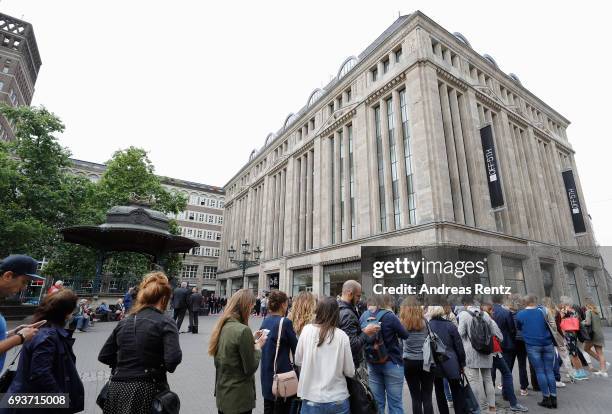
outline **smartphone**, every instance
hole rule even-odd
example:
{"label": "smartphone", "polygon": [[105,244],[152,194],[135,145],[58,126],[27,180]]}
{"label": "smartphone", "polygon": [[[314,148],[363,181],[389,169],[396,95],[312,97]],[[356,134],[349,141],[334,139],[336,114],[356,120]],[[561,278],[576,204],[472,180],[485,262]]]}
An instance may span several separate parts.
{"label": "smartphone", "polygon": [[268,329],[262,329],[263,334],[266,336],[268,336],[270,332],[270,330]]}

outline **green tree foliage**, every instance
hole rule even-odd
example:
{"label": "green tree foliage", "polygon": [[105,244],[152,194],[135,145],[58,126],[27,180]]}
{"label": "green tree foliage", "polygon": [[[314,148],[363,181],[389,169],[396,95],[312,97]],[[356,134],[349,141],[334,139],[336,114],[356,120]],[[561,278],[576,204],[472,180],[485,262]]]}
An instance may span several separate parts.
{"label": "green tree foliage", "polygon": [[[115,153],[99,183],[94,183],[82,177],[77,177],[68,170],[70,163],[68,150],[59,144],[55,135],[64,131],[64,126],[58,117],[44,108],[24,107],[15,108],[0,104],[0,113],[15,125],[16,141],[0,144],[0,257],[15,253],[25,253],[40,259],[44,257],[50,260],[44,273],[55,278],[77,277],[92,278],[95,273],[95,253],[90,249],[64,242],[58,230],[67,226],[102,223],[106,217],[106,212],[111,206],[129,204],[135,195],[142,199],[151,199],[151,207],[165,213],[177,213],[185,208],[186,200],[184,196],[167,191],[154,173],[154,169],[144,150],[132,147]],[[119,253],[106,263],[105,270],[121,277],[138,278],[150,268],[150,258],[135,253]],[[176,274],[182,263],[178,255],[173,255],[167,259],[167,269],[170,274]],[[171,229],[176,233],[177,229],[176,222],[171,222]]]}

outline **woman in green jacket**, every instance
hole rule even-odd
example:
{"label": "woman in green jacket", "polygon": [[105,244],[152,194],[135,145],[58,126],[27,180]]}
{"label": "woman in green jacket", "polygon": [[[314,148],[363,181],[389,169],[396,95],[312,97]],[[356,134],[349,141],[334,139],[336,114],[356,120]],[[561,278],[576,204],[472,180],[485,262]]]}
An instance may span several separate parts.
{"label": "woman in green jacket", "polygon": [[208,351],[209,355],[213,356],[216,370],[215,385],[216,404],[219,414],[241,414],[251,413],[255,405],[256,396],[254,375],[257,370],[261,356],[261,350],[267,338],[266,334],[262,331],[257,331],[254,335],[248,325],[248,319],[255,304],[255,297],[250,289],[241,289],[229,299],[224,311],[213,329]]}
{"label": "woman in green jacket", "polygon": [[[590,300],[586,305],[586,315],[583,324],[590,328],[592,335],[590,340],[584,342],[584,350],[593,358],[598,361],[600,366],[599,371],[593,371],[594,375],[599,375],[608,378],[607,367],[603,350],[605,343],[600,314],[599,313],[599,308]],[[594,346],[595,351],[592,350]]]}

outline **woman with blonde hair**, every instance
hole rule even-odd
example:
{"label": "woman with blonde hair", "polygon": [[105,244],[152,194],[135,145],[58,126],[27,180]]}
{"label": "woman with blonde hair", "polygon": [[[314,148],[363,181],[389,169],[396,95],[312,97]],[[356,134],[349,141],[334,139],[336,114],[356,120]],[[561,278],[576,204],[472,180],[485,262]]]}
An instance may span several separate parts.
{"label": "woman with blonde hair", "polygon": [[251,289],[241,289],[230,297],[221,316],[216,323],[211,334],[208,350],[209,355],[214,357],[216,372],[215,387],[216,403],[219,413],[233,414],[238,413],[251,413],[255,405],[256,400],[254,375],[258,368],[261,357],[261,350],[266,341],[267,337],[264,331],[258,330],[253,334],[248,324],[249,317],[255,305],[256,299]]}
{"label": "woman with blonde hair", "polygon": [[172,293],[172,288],[164,272],[153,272],[144,276],[139,288],[135,303],[132,307],[129,315],[118,323],[99,353],[98,360],[112,368],[112,374],[108,386],[108,396],[103,406],[103,413],[108,414],[136,414],[149,412],[155,396],[161,391],[168,389],[166,373],[175,371],[182,359],[182,353],[180,348],[177,328],[173,319],[165,313]]}
{"label": "woman with blonde hair", "polygon": [[419,305],[413,297],[408,297],[401,304],[399,317],[402,324],[408,333],[408,337],[403,340],[403,349],[404,375],[409,388],[412,401],[412,409],[415,414],[433,414],[432,394],[434,378],[433,373],[423,370],[423,345],[428,334],[425,317],[423,311],[423,307]]}
{"label": "woman with blonde hair", "polygon": [[[590,299],[586,304],[586,316],[583,324],[591,329],[591,338],[584,343],[584,350],[592,357],[599,362],[600,367],[598,371],[593,371],[593,374],[608,377],[607,366],[603,350],[605,343],[600,316],[599,309]],[[595,351],[592,350],[594,346]]]}
{"label": "woman with blonde hair", "polygon": [[310,292],[302,291],[293,300],[291,309],[288,315],[288,319],[292,321],[295,332],[298,337],[306,325],[313,322],[315,318],[316,300],[314,295]]}

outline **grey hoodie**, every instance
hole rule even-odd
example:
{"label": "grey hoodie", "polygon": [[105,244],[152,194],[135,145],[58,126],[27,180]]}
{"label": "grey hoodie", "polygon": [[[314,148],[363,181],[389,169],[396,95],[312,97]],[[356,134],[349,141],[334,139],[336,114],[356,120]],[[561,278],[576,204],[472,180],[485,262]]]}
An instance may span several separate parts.
{"label": "grey hoodie", "polygon": [[[491,368],[493,364],[493,353],[487,355],[476,351],[472,346],[468,336],[469,330],[472,320],[472,315],[464,309],[458,316],[459,322],[458,330],[462,340],[466,355],[466,368]],[[495,322],[486,312],[482,312],[478,307],[470,306],[466,309],[477,315],[482,313],[484,321],[488,324],[492,334],[498,338],[500,342],[503,341],[503,334]]]}

